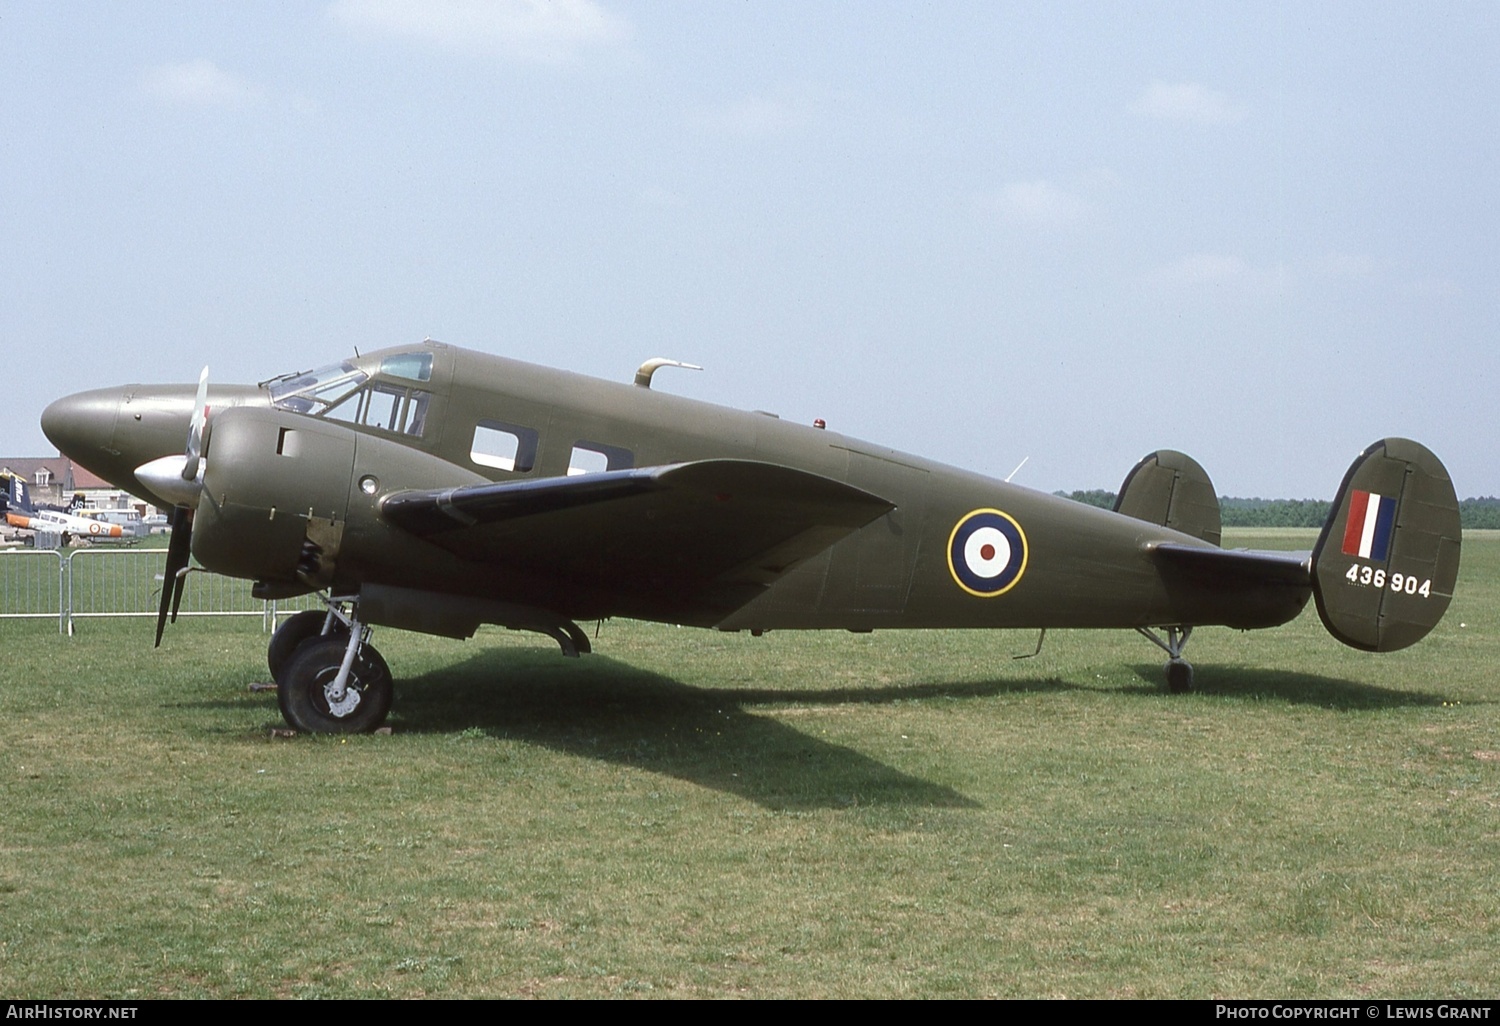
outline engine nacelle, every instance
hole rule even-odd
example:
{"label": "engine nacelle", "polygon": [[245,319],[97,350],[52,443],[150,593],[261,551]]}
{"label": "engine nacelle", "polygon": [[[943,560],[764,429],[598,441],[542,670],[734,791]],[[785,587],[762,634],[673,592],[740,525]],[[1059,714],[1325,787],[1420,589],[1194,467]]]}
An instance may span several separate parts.
{"label": "engine nacelle", "polygon": [[336,562],[343,526],[347,519],[357,435],[348,426],[272,409],[237,408],[215,417],[193,531],[192,553],[205,568],[221,574],[270,582],[330,583]]}

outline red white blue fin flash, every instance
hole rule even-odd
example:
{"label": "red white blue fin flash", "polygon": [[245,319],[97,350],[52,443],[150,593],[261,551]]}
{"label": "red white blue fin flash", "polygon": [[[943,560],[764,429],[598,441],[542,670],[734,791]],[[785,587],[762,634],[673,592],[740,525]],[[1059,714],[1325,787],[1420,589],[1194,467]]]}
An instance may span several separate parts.
{"label": "red white blue fin flash", "polygon": [[1351,495],[1349,513],[1342,548],[1343,554],[1382,562],[1387,559],[1395,521],[1396,499],[1356,489]]}

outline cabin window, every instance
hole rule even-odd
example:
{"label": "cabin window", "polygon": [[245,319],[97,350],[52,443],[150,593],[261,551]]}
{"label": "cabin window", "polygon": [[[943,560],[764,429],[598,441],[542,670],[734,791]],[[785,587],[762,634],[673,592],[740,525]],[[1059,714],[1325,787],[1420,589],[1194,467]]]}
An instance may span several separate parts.
{"label": "cabin window", "polygon": [[567,474],[571,476],[632,468],[634,464],[633,453],[626,449],[587,441],[578,441],[573,447]]}
{"label": "cabin window", "polygon": [[476,426],[471,447],[470,458],[475,464],[514,472],[528,472],[535,466],[539,435],[536,430],[500,422],[485,420]]}

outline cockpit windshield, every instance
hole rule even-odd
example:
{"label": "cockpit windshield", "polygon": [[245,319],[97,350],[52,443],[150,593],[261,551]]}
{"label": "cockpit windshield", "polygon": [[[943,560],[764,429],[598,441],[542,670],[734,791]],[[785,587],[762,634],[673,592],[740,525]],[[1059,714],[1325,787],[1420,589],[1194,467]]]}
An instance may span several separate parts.
{"label": "cockpit windshield", "polygon": [[357,369],[350,360],[300,374],[291,375],[271,381],[268,385],[272,405],[285,410],[317,416],[322,415],[348,397],[368,379],[368,375]]}
{"label": "cockpit windshield", "polygon": [[283,376],[266,383],[272,405],[283,410],[376,428],[382,431],[419,437],[423,434],[431,392],[408,385],[384,380],[388,376],[419,383],[431,380],[431,354],[402,354],[384,359],[378,371],[380,377],[371,382],[369,374],[347,361],[308,372]]}

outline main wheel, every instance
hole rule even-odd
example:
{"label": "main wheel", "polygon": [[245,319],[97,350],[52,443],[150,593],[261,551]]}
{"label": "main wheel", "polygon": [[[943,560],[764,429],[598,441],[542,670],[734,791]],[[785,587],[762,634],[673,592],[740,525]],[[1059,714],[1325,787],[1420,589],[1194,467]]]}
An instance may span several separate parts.
{"label": "main wheel", "polygon": [[388,665],[372,645],[365,644],[352,664],[343,697],[335,699],[331,693],[349,641],[346,634],[309,639],[296,650],[278,681],[278,702],[286,720],[294,729],[314,733],[361,733],[376,730],[386,719],[393,698],[393,684]]}
{"label": "main wheel", "polygon": [[[273,679],[279,682],[281,673],[295,652],[304,642],[321,635],[323,627],[328,615],[324,610],[305,610],[288,617],[273,633],[267,652],[267,662]],[[335,618],[331,635],[348,639],[348,628],[343,622]]]}
{"label": "main wheel", "polygon": [[1190,691],[1193,685],[1193,672],[1191,664],[1179,658],[1174,658],[1167,663],[1166,672],[1168,690],[1172,693],[1184,693]]}

